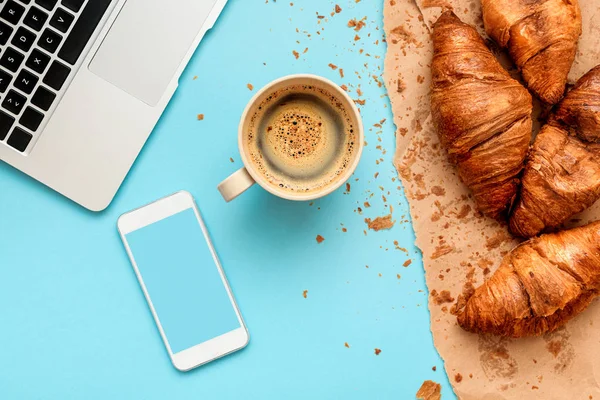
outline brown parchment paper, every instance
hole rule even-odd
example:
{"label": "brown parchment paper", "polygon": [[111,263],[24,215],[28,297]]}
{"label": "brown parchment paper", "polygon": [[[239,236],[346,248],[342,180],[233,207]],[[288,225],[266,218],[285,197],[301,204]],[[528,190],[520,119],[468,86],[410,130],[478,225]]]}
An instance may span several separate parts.
{"label": "brown parchment paper", "polygon": [[[518,243],[508,235],[506,227],[478,214],[466,188],[462,185],[439,142],[430,117],[429,94],[432,48],[430,29],[444,7],[451,7],[462,20],[475,26],[485,38],[479,0],[385,0],[384,22],[388,48],[385,64],[385,79],[392,105],[397,132],[397,147],[395,163],[409,200],[417,244],[422,251],[427,284],[430,292],[429,305],[434,343],[445,362],[445,368],[456,394],[462,400],[479,399],[600,399],[600,301],[595,302],[584,312],[558,331],[540,338],[508,339],[491,336],[481,336],[464,332],[457,324],[452,308],[474,287],[479,286],[498,266],[503,255]],[[600,61],[600,0],[579,0],[583,17],[583,34],[580,40],[578,54],[569,78],[571,84]],[[573,220],[575,224],[585,223],[591,219],[600,219],[600,203]],[[488,42],[504,65],[511,67],[507,57],[493,47],[493,42]],[[511,73],[518,78],[518,72],[513,69]]]}

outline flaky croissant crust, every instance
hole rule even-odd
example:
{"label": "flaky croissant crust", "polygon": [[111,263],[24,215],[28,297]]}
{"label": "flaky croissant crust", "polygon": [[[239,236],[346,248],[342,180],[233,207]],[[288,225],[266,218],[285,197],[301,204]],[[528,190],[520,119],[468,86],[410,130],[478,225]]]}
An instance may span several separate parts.
{"label": "flaky croissant crust", "polygon": [[518,176],[522,170],[531,136],[532,99],[529,93],[503,69],[474,28],[461,22],[454,13],[447,11],[435,23],[433,33],[434,55],[432,65],[432,83],[431,102],[432,116],[442,143],[447,150],[451,161],[457,165],[460,178],[471,190],[480,212],[497,219],[505,213],[514,199],[519,181]]}
{"label": "flaky croissant crust", "polygon": [[578,0],[482,0],[482,8],[485,28],[488,35],[503,47],[507,48],[513,60],[522,73],[523,78],[532,92],[546,103],[555,104],[560,100],[564,92],[568,74],[575,58],[578,39],[582,31],[582,23]]}
{"label": "flaky croissant crust", "polygon": [[555,114],[551,116],[549,122],[536,137],[525,166],[519,198],[510,217],[510,229],[513,234],[524,237],[532,237],[545,230],[557,228],[573,216],[594,204],[600,197],[600,143],[596,143],[600,137],[600,66],[597,66],[582,77],[558,106]]}
{"label": "flaky croissant crust", "polygon": [[516,248],[504,258],[501,265],[491,278],[476,290],[458,316],[458,324],[469,332],[486,333],[515,337],[536,336],[555,330],[587,307],[600,291],[600,221],[586,226],[543,236],[529,240]]}

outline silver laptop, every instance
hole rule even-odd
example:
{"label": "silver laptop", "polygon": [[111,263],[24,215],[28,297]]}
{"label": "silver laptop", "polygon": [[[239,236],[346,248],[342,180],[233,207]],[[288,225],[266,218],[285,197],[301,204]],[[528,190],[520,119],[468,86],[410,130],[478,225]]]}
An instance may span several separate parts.
{"label": "silver laptop", "polygon": [[0,159],[20,170],[90,210],[100,211],[108,206],[177,87],[179,77],[206,31],[212,27],[227,0],[0,0]]}

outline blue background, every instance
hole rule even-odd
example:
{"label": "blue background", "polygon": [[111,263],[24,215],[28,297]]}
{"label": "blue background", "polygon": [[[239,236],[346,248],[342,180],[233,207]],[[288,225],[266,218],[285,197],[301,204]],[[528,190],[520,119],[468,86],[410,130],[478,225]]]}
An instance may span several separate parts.
{"label": "blue background", "polygon": [[[443,384],[443,399],[454,398],[431,338],[423,271],[404,197],[392,164],[395,130],[385,88],[378,85],[373,75],[382,83],[384,53],[381,0],[337,0],[343,11],[331,18],[336,2],[317,0],[277,1],[231,0],[213,30],[208,33],[180,81],[180,87],[112,205],[97,215],[81,208],[6,165],[0,162],[0,399],[163,399],[167,398],[236,399],[412,399],[423,381],[430,378]],[[200,207],[252,337],[248,348],[190,373],[180,373],[172,367],[118,235],[115,222],[121,213],[181,189],[191,191]],[[361,110],[366,128],[367,147],[348,194],[342,189],[312,205],[280,200],[256,186],[232,203],[225,205],[216,189],[218,182],[241,166],[236,139],[238,121],[244,106],[258,88],[279,76],[300,72],[317,73],[347,86],[355,99],[359,83],[365,103]],[[393,230],[364,234],[365,219],[388,214],[392,205],[396,222]],[[348,19],[366,17],[366,25],[359,33],[347,27]],[[345,78],[328,66],[330,62],[344,69]],[[319,234],[326,239],[321,245],[314,238]],[[394,240],[409,253],[395,248]],[[385,118],[382,128],[374,126]]]}
{"label": "blue background", "polygon": [[177,353],[241,327],[210,250],[193,209],[186,210],[126,235],[126,239],[172,352]]}

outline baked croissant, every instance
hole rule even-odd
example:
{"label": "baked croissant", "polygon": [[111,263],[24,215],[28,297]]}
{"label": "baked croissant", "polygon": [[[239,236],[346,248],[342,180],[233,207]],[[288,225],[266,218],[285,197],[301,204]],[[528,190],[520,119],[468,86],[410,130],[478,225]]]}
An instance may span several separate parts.
{"label": "baked croissant", "polygon": [[532,148],[523,176],[520,197],[510,217],[510,230],[515,236],[532,237],[546,229],[560,226],[571,217],[589,207],[600,198],[600,144],[589,144],[569,135],[565,129],[547,124],[539,133]]}
{"label": "baked croissant", "polygon": [[593,142],[600,142],[600,66],[599,64],[578,80],[576,84],[559,105],[555,114],[555,120],[571,128],[578,137],[586,141]]}
{"label": "baked croissant", "polygon": [[432,65],[432,79],[431,106],[433,121],[437,128],[442,145],[447,149],[450,160],[457,165],[460,178],[471,190],[479,210],[490,217],[497,218],[504,214],[514,199],[519,182],[518,176],[522,169],[531,138],[532,120],[531,122],[532,98],[526,89],[503,69],[474,28],[460,21],[454,13],[447,11],[436,22],[433,29],[434,55]]}
{"label": "baked croissant", "polygon": [[511,57],[522,73],[523,78],[532,92],[543,101],[550,104],[556,104],[563,95],[567,78],[576,54],[577,41],[582,31],[582,23],[578,0],[482,0],[483,19],[486,31],[501,47],[507,47]]}
{"label": "baked croissant", "polygon": [[519,199],[510,218],[510,230],[515,236],[532,237],[546,229],[559,227],[571,217],[594,204],[600,197],[600,143],[590,143],[586,141],[600,139],[600,67],[596,67],[580,79],[576,85],[559,105],[556,114],[550,118],[550,122],[540,132],[536,138],[525,167]]}
{"label": "baked croissant", "polygon": [[458,324],[466,330],[477,333],[487,333],[515,337],[536,336],[555,330],[586,308],[597,295],[600,289],[600,221],[586,226],[543,236],[525,242],[506,255],[497,271],[481,287],[477,288],[458,316]]}

